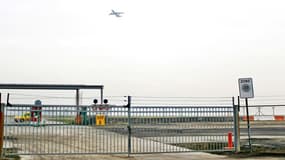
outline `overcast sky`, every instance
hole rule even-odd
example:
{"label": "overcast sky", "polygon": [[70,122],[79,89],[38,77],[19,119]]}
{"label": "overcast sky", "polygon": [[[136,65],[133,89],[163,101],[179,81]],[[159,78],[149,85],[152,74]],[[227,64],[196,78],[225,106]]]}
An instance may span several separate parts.
{"label": "overcast sky", "polygon": [[[0,53],[1,57],[0,70],[0,83],[48,83],[71,84],[104,84],[106,95],[139,95],[162,96],[238,96],[238,78],[245,77],[252,77],[254,82],[255,95],[285,95],[285,62],[285,1],[241,0],[237,1],[223,0],[98,0],[43,0],[0,0]],[[109,15],[111,9],[125,13],[120,19]]]}

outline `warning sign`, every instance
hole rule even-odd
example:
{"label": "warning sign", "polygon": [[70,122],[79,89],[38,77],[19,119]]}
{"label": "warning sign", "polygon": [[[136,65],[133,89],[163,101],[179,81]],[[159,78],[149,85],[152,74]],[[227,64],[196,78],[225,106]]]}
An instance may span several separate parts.
{"label": "warning sign", "polygon": [[96,125],[99,126],[105,126],[105,115],[96,115]]}
{"label": "warning sign", "polygon": [[253,82],[252,78],[240,78],[239,80],[239,84],[240,98],[254,98],[253,83]]}

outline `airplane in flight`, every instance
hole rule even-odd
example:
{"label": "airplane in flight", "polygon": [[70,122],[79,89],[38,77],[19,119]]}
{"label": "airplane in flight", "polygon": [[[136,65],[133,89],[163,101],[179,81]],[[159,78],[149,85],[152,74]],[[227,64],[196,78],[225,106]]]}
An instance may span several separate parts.
{"label": "airplane in flight", "polygon": [[117,17],[123,17],[120,15],[125,13],[123,12],[115,12],[113,9],[112,12],[108,15],[115,15]]}

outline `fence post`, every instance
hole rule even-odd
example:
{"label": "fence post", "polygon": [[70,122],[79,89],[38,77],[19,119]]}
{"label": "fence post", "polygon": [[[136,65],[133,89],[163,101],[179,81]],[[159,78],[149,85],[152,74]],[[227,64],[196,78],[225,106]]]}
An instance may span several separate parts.
{"label": "fence post", "polygon": [[250,150],[251,153],[252,151],[251,136],[250,124],[249,115],[248,102],[248,98],[245,98],[246,111],[247,115],[247,123],[248,135],[248,139]]}
{"label": "fence post", "polygon": [[1,93],[0,94],[0,108],[1,106],[0,113],[0,149],[1,159],[3,155],[3,149],[4,133],[4,104],[2,104]]}
{"label": "fence post", "polygon": [[128,96],[128,105],[127,103],[128,111],[128,127],[127,125],[128,129],[128,158],[130,156],[131,152],[131,96]]}
{"label": "fence post", "polygon": [[235,151],[236,153],[240,152],[240,130],[239,115],[239,106],[237,105],[235,105],[235,100],[233,96],[232,98],[233,107],[234,115],[234,143]]}

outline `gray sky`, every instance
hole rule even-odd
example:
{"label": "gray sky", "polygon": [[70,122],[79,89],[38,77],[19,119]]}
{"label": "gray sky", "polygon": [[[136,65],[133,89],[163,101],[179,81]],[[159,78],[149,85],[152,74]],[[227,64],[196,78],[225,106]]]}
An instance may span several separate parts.
{"label": "gray sky", "polygon": [[[220,0],[108,0],[101,1],[87,0],[48,0],[44,1],[36,0],[0,0],[0,34],[1,76],[0,83],[50,83],[103,84],[107,95],[140,95],[163,96],[238,96],[238,77],[252,77],[254,81],[255,95],[285,95],[284,57],[285,45],[285,1],[242,0],[238,1]],[[112,9],[126,13],[120,18],[108,15]]]}

